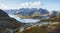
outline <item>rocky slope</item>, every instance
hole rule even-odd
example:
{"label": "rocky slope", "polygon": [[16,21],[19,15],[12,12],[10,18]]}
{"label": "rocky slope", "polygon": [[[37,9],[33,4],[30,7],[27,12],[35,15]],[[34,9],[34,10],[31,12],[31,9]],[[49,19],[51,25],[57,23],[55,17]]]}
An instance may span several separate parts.
{"label": "rocky slope", "polygon": [[[6,13],[4,11],[0,9],[0,33],[7,33],[7,32],[9,33],[8,31],[8,29],[10,30],[10,29],[13,30],[14,33],[14,29],[20,28],[23,25],[21,22],[19,22],[13,18],[10,18],[7,13]],[[7,29],[7,28],[9,28]],[[7,29],[7,30],[6,29]],[[11,32],[10,33],[11,33]]]}

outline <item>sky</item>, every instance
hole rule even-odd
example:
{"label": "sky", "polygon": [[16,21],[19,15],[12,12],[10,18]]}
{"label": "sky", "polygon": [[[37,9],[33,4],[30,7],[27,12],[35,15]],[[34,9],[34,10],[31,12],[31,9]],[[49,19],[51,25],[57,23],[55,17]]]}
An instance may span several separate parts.
{"label": "sky", "polygon": [[41,8],[51,10],[60,10],[60,0],[0,0],[0,9],[13,9],[26,8]]}

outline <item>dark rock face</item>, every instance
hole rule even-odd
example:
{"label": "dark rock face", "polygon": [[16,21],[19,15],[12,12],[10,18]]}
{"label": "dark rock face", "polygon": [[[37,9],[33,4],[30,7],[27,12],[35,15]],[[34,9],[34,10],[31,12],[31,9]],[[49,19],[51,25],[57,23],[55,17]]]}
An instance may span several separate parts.
{"label": "dark rock face", "polygon": [[60,26],[57,26],[48,33],[60,33]]}
{"label": "dark rock face", "polygon": [[8,14],[4,12],[4,11],[0,9],[0,19],[3,18],[9,18]]}
{"label": "dark rock face", "polygon": [[6,13],[2,10],[0,8],[0,33],[5,33],[5,29],[7,28],[9,29],[13,29],[20,28],[23,24],[22,23],[17,21],[16,19],[12,18],[9,17],[7,13]]}

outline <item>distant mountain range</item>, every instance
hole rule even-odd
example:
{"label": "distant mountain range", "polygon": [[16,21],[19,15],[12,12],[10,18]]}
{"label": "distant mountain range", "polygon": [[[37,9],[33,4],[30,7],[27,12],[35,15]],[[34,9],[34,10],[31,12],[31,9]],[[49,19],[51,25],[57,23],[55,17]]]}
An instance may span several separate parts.
{"label": "distant mountain range", "polygon": [[[18,9],[12,10],[14,9],[10,10],[5,10],[5,12],[7,12],[9,14],[14,14],[12,15],[17,14],[28,16],[34,15],[32,14],[35,12],[40,12],[40,14],[49,14],[49,11],[46,9],[39,8],[41,9],[34,8],[28,9],[30,8],[20,8],[22,9]],[[52,15],[56,14],[56,11],[53,11],[54,14]]]}
{"label": "distant mountain range", "polygon": [[4,10],[6,13],[10,14],[14,14],[18,11],[16,10]]}
{"label": "distant mountain range", "polygon": [[53,11],[52,15],[55,16],[57,16],[57,11]]}

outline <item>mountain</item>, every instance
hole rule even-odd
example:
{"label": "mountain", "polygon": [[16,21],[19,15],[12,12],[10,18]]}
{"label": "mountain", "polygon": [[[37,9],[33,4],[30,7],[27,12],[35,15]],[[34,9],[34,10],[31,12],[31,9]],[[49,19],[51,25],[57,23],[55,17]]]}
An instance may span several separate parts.
{"label": "mountain", "polygon": [[3,18],[9,18],[8,14],[3,11],[0,9],[0,19]]}
{"label": "mountain", "polygon": [[57,16],[57,11],[52,11],[52,15],[55,16]]}
{"label": "mountain", "polygon": [[47,9],[43,9],[41,8],[39,9],[33,13],[32,18],[37,19],[42,19],[40,18],[46,19],[46,18],[49,13]]}
{"label": "mountain", "polygon": [[4,10],[6,13],[14,15],[12,14],[14,14],[19,10],[16,9],[13,9],[9,10]]}
{"label": "mountain", "polygon": [[28,16],[32,16],[35,12],[35,15],[40,14],[38,15],[43,14],[49,14],[49,13],[47,9],[45,9],[39,8],[41,9],[34,8],[28,9],[30,8],[21,8],[23,9],[19,9],[19,12],[15,14],[18,14]]}
{"label": "mountain", "polygon": [[[14,18],[10,18],[7,13],[6,13],[2,10],[0,8],[0,33],[6,33],[5,30],[6,29],[8,28],[10,30],[11,29],[14,33],[14,29],[19,28],[24,25],[25,24],[23,24],[15,19]],[[7,32],[8,32],[8,31],[7,30]]]}
{"label": "mountain", "polygon": [[5,12],[7,12],[9,14],[14,14],[12,15],[17,14],[18,14],[26,16],[31,16],[35,13],[33,12],[40,12],[40,14],[48,14],[49,13],[47,9],[45,9],[39,8],[41,9],[34,8],[28,9],[30,8],[21,8],[21,9],[9,10],[5,10]]}
{"label": "mountain", "polygon": [[38,9],[34,8],[30,9],[28,8],[24,9],[26,8],[22,8],[22,10],[21,8],[17,14],[22,14],[23,15],[30,16]]}
{"label": "mountain", "polygon": [[39,8],[41,9],[37,10],[41,13],[39,14],[49,14],[49,11],[46,9]]}

